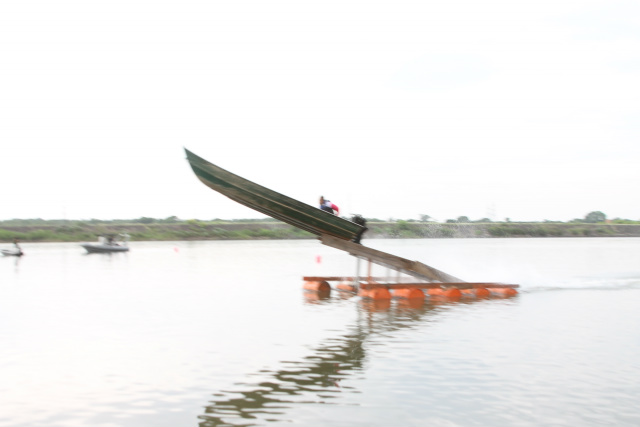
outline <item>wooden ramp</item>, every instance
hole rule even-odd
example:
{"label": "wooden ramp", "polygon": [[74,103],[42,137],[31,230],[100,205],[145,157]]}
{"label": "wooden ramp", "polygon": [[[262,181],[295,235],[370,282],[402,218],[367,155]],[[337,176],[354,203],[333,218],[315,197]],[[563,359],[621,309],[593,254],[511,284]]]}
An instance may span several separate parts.
{"label": "wooden ramp", "polygon": [[351,242],[340,239],[327,235],[322,235],[320,239],[323,244],[345,251],[358,258],[374,263],[428,282],[433,282],[464,283],[464,281],[458,278],[417,261],[413,261]]}

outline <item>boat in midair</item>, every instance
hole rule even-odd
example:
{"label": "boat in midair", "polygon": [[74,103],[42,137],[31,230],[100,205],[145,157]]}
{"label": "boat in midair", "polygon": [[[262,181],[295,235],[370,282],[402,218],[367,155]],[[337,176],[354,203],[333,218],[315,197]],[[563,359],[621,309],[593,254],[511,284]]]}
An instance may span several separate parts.
{"label": "boat in midair", "polygon": [[359,242],[363,234],[367,229],[363,221],[359,223],[360,218],[346,219],[291,198],[234,174],[204,159],[185,149],[188,161],[193,171],[199,180],[208,187],[245,206],[318,236],[327,235],[340,239]]}

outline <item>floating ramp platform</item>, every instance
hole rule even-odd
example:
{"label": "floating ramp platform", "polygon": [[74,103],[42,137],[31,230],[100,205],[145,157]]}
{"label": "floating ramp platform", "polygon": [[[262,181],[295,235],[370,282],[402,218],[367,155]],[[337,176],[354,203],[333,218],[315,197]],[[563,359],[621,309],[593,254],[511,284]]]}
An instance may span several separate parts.
{"label": "floating ramp platform", "polygon": [[[223,169],[185,149],[187,159],[193,171],[200,181],[208,187],[245,206],[318,236],[322,244],[344,251],[359,259],[356,275],[348,278],[335,276],[317,277],[305,277],[305,290],[323,292],[332,290],[329,281],[341,281],[337,289],[358,292],[361,296],[371,298],[391,298],[390,291],[394,291],[395,296],[405,295],[424,296],[424,289],[431,296],[439,295],[452,296],[463,292],[480,294],[479,289],[493,289],[495,293],[514,295],[518,286],[493,283],[469,283],[449,274],[417,261],[413,261],[364,246],[359,242],[367,227],[359,223],[342,218],[269,189]],[[388,277],[375,280],[371,275],[371,264],[380,265],[397,273],[395,278]],[[359,275],[359,260],[365,260],[368,264],[368,274],[363,277]],[[409,280],[400,278],[400,273],[410,276]]]}
{"label": "floating ramp platform", "polygon": [[[359,263],[355,276],[349,277],[327,276],[303,277],[305,290],[324,293],[331,291],[330,282],[337,282],[336,289],[343,291],[357,293],[362,297],[374,299],[390,299],[394,297],[412,299],[423,299],[427,296],[440,298],[481,297],[489,297],[493,296],[508,297],[516,295],[518,285],[497,283],[466,282],[456,277],[417,261],[413,261],[394,255],[351,242],[324,235],[320,239],[323,244],[345,251],[361,260],[365,260],[368,264],[367,275],[360,275]],[[378,277],[371,276],[371,264],[376,264],[397,272],[396,276]],[[401,278],[400,274],[404,274],[410,277]]]}

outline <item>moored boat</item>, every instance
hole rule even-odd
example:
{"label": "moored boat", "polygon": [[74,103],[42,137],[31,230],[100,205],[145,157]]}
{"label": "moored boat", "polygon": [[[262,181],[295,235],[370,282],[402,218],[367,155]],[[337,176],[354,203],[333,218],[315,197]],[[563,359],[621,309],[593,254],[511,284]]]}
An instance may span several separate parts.
{"label": "moored boat", "polygon": [[114,235],[99,236],[97,243],[84,243],[80,245],[89,253],[104,253],[125,252],[129,251],[128,242],[130,236],[126,234],[119,234],[117,240]]}
{"label": "moored boat", "polygon": [[24,254],[19,244],[19,239],[15,238],[13,243],[15,247],[11,249],[4,249],[0,250],[0,254],[1,252],[3,256],[23,256]]}
{"label": "moored boat", "polygon": [[0,250],[3,256],[20,256],[24,255],[24,254],[21,249],[16,249],[18,248],[14,249],[4,249]]}

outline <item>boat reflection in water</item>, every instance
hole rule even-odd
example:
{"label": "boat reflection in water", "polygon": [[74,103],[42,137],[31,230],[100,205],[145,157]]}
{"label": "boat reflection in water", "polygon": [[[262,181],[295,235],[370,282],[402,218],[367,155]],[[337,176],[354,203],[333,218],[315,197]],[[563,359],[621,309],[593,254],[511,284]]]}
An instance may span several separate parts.
{"label": "boat reflection in water", "polygon": [[286,409],[297,405],[310,403],[317,404],[325,403],[337,393],[354,392],[352,388],[339,386],[340,381],[351,373],[360,370],[365,357],[363,344],[366,334],[353,329],[352,333],[326,343],[318,347],[313,354],[298,362],[284,362],[284,367],[276,372],[261,371],[259,376],[266,377],[264,381],[253,384],[236,384],[248,388],[248,391],[234,392],[223,392],[214,394],[215,400],[206,405],[205,414],[200,416],[200,427],[219,426],[248,426],[260,424],[265,421],[285,421]]}
{"label": "boat reflection in water", "polygon": [[[263,370],[256,374],[265,380],[254,383],[236,383],[243,391],[221,391],[214,394],[214,400],[205,406],[205,414],[199,416],[199,427],[230,426],[250,426],[263,425],[268,422],[292,421],[287,419],[287,410],[305,404],[332,404],[331,399],[342,393],[361,393],[354,388],[340,382],[363,371],[366,358],[365,342],[370,337],[404,329],[410,329],[424,324],[425,320],[438,315],[445,309],[452,306],[482,303],[483,300],[465,300],[451,301],[443,300],[413,301],[409,300],[379,301],[360,299],[356,305],[359,313],[357,322],[342,336],[330,339],[318,346],[312,354],[299,361],[281,362],[284,366],[276,371]],[[347,296],[332,297],[328,294],[305,293],[305,302],[311,304],[332,304]]]}

